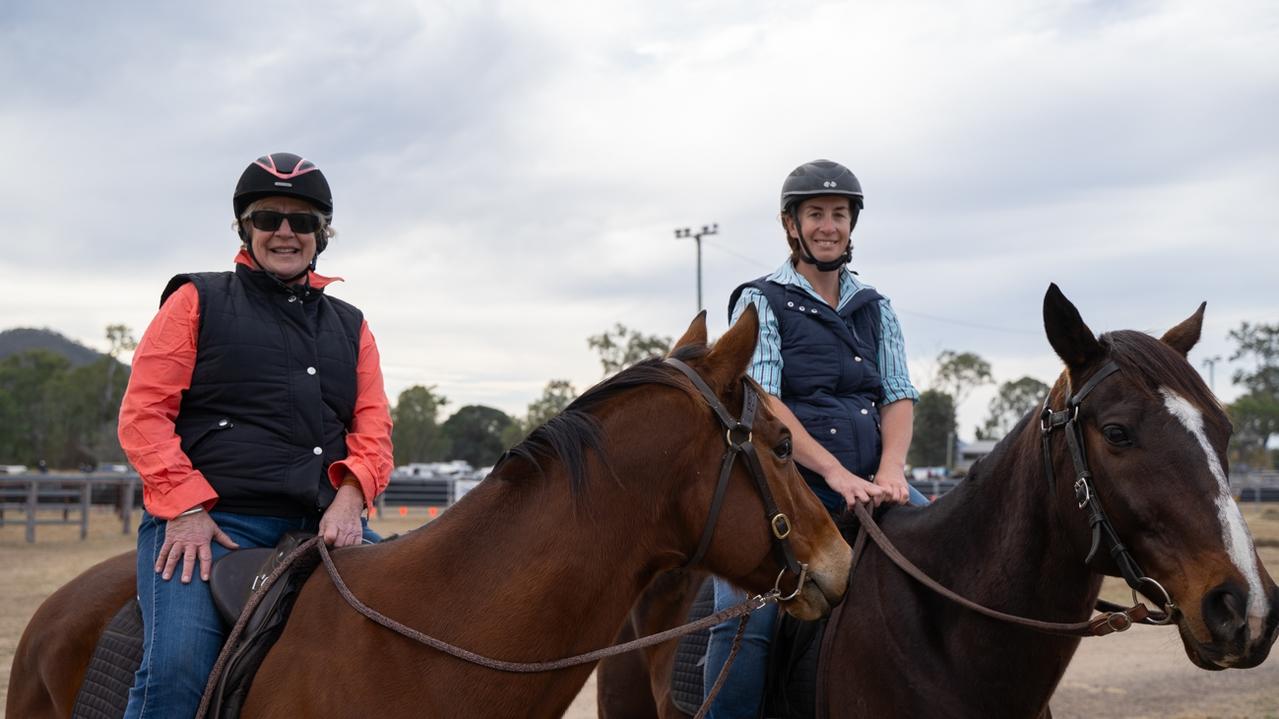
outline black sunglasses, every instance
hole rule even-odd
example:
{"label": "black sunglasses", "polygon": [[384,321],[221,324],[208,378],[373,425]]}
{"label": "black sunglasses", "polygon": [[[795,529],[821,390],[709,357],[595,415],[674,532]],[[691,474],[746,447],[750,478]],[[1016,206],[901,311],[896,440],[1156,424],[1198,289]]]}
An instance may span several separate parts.
{"label": "black sunglasses", "polygon": [[252,224],[256,229],[267,232],[273,232],[279,229],[283,221],[287,219],[293,232],[303,234],[318,232],[322,225],[322,219],[313,214],[307,213],[284,213],[266,210],[259,210],[251,213],[249,218]]}

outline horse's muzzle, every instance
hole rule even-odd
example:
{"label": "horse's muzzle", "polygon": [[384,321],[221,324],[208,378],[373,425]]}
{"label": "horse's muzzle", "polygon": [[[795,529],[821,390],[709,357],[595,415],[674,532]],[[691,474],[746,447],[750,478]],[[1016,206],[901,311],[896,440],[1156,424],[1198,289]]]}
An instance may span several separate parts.
{"label": "horse's muzzle", "polygon": [[1202,620],[1213,638],[1209,644],[1195,640],[1182,621],[1179,625],[1187,653],[1192,662],[1204,669],[1250,668],[1260,665],[1267,657],[1279,633],[1279,588],[1272,586],[1264,604],[1264,613],[1249,611],[1251,597],[1245,588],[1233,582],[1225,582],[1215,587],[1204,595],[1201,606]]}

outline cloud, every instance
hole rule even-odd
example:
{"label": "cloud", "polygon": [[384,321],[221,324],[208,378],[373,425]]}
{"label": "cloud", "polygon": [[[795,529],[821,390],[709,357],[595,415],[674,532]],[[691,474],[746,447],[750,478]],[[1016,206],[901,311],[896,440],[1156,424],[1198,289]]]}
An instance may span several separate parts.
{"label": "cloud", "polygon": [[777,190],[786,172],[803,161],[825,156],[850,164],[867,190],[867,208],[858,227],[855,265],[900,311],[917,377],[941,349],[971,350],[990,358],[1000,380],[1033,372],[1046,381],[1057,366],[1042,336],[1038,307],[1048,281],[1059,282],[1096,328],[1170,326],[1208,299],[1204,355],[1229,354],[1224,332],[1241,321],[1279,317],[1275,280],[1279,143],[1271,129],[1279,116],[1278,11],[1265,2],[952,3],[622,3],[414,2],[179,5],[23,2],[0,8],[0,149],[13,171],[0,175],[1,326],[48,325],[93,342],[110,321],[145,327],[163,282],[176,272],[227,267],[235,249],[228,200],[237,175],[259,153],[288,149],[318,161],[334,185],[339,236],[320,268],[349,279],[334,292],[364,308],[381,342],[392,394],[411,383],[437,384],[460,405],[480,400],[517,412],[554,376],[585,387],[599,376],[584,339],[620,321],[647,332],[678,335],[695,310],[694,246],[671,230],[717,222],[721,233],[703,242],[704,294],[713,333],[724,330],[724,299],[739,283],[771,271],[786,254],[777,223]]}

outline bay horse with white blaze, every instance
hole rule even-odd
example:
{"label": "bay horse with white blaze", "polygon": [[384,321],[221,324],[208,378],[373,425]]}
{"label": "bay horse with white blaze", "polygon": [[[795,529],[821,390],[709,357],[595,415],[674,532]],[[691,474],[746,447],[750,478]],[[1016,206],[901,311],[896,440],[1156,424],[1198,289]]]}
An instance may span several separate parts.
{"label": "bay horse with white blaze", "polygon": [[[521,663],[554,660],[607,646],[638,594],[657,573],[683,565],[694,555],[709,513],[726,436],[703,397],[673,364],[650,359],[595,386],[509,453],[489,477],[430,525],[386,544],[340,550],[333,556],[347,584],[365,603],[429,635],[488,657]],[[538,674],[505,674],[442,654],[373,624],[346,605],[322,570],[305,584],[285,630],[262,664],[243,709],[243,717],[307,716],[460,717],[561,716],[592,671],[592,664]],[[133,589],[134,578],[119,558],[91,570],[52,595],[32,618],[15,656],[8,697],[9,717],[67,717],[97,634]],[[790,438],[783,424],[760,405],[750,438],[768,491],[786,518],[792,555],[806,567],[806,580],[784,607],[799,618],[824,616],[845,592],[851,552],[818,501],[806,490],[790,456]],[[716,539],[696,564],[761,592],[774,586],[784,565],[777,555],[761,495],[741,461],[729,477]],[[751,312],[708,349],[704,313],[695,320],[671,353],[698,373],[722,404],[735,409],[759,389],[744,376],[759,328]]]}
{"label": "bay horse with white blaze", "polygon": [[[1228,485],[1226,450],[1232,427],[1223,409],[1185,357],[1200,337],[1204,307],[1158,339],[1135,331],[1115,331],[1096,337],[1054,284],[1044,298],[1044,322],[1049,343],[1067,366],[1046,399],[1045,412],[1033,411],[953,490],[926,508],[896,507],[882,515],[882,529],[901,552],[935,581],[982,605],[1022,617],[1058,622],[1087,620],[1096,601],[1103,576],[1120,576],[1124,544],[1149,598],[1169,608],[1190,662],[1207,670],[1255,667],[1265,660],[1279,630],[1279,590],[1263,566]],[[1049,718],[1049,701],[1079,643],[1079,638],[1044,633],[983,616],[940,596],[905,574],[870,543],[855,559],[850,588],[820,658],[818,713],[827,717]],[[642,688],[666,686],[671,664],[669,651],[637,677],[632,667],[610,659],[600,667],[601,717],[644,717],[611,699]],[[1096,541],[1084,505],[1103,509],[1118,541]],[[649,715],[683,716],[658,690]],[[654,618],[671,609],[649,595],[639,603]],[[632,624],[650,633],[668,620],[632,616]],[[1069,418],[1078,434],[1068,441],[1058,427]],[[678,581],[664,581],[678,590],[671,603],[688,602]],[[860,528],[853,519],[845,532],[850,541]]]}

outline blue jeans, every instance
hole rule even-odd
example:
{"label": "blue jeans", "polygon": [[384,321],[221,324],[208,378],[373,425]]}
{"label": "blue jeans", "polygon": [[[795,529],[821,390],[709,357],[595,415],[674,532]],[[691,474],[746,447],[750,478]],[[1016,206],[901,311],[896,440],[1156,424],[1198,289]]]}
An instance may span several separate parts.
{"label": "blue jeans", "polygon": [[[144,626],[144,653],[131,690],[125,715],[126,719],[167,719],[193,717],[196,713],[210,673],[220,651],[226,633],[206,582],[200,579],[198,563],[189,585],[180,581],[181,564],[168,582],[153,570],[162,544],[167,523],[144,512],[138,532],[137,589]],[[209,515],[241,548],[274,547],[285,532],[292,530],[316,531],[317,519],[256,516],[213,511]],[[214,542],[211,550],[215,561],[231,551]],[[380,538],[364,524],[365,543],[376,542]]]}
{"label": "blue jeans", "polygon": [[[757,717],[761,709],[766,678],[769,647],[778,615],[777,607],[770,605],[753,612],[749,616],[740,647],[723,685],[708,714],[708,719],[740,719]],[[740,620],[731,618],[711,628],[704,670],[704,696],[708,694],[726,661]],[[748,594],[716,575],[713,579],[715,593],[714,610],[718,612],[747,600]],[[826,492],[814,492],[832,515],[843,511],[846,502],[836,493],[828,488]],[[929,499],[910,486],[910,504],[921,507],[929,504]]]}

